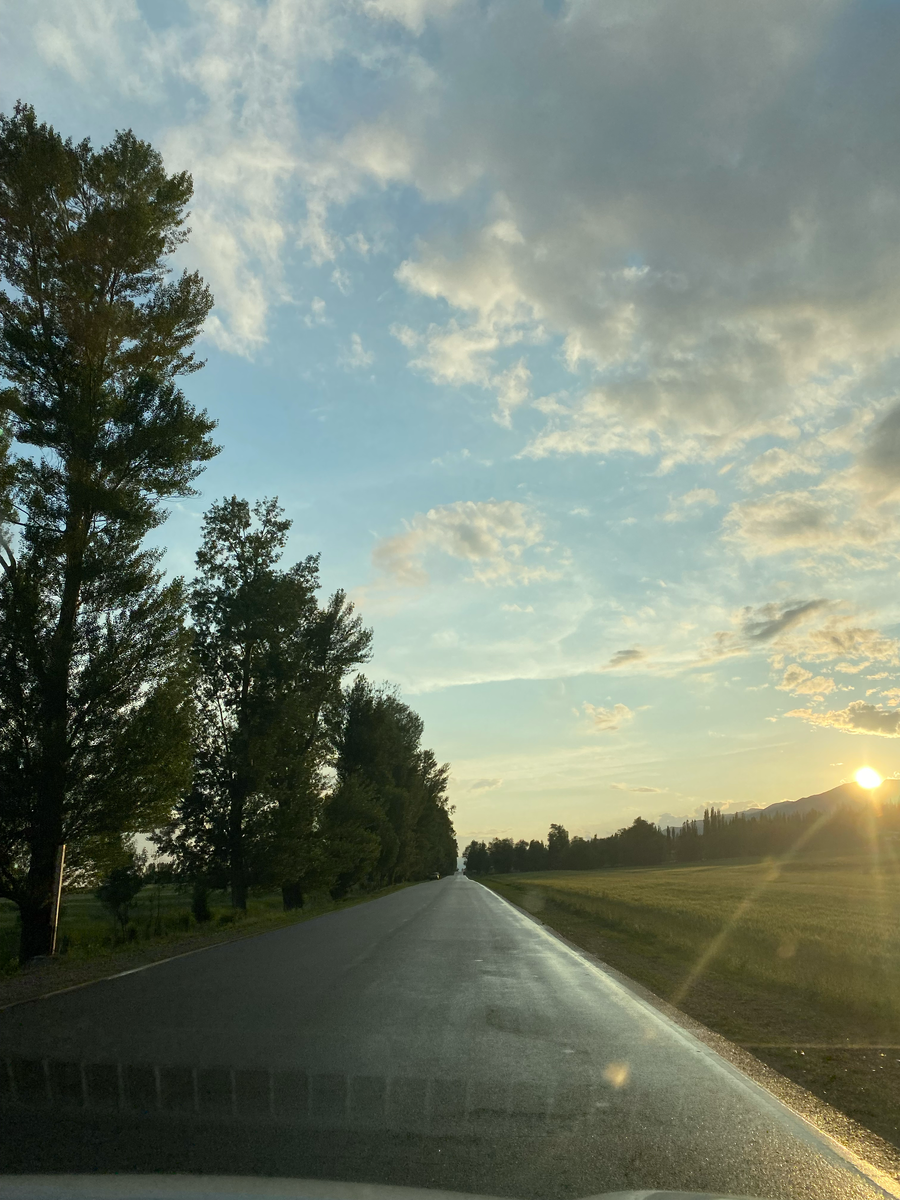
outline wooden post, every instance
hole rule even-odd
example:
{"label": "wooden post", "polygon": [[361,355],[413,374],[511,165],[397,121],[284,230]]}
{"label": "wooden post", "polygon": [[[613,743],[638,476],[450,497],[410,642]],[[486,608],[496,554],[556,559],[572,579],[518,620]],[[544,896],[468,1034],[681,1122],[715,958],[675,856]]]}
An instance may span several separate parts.
{"label": "wooden post", "polygon": [[63,874],[66,845],[62,843],[58,848],[55,867],[53,897],[51,915],[51,936],[50,955],[56,954],[58,925],[60,913]]}

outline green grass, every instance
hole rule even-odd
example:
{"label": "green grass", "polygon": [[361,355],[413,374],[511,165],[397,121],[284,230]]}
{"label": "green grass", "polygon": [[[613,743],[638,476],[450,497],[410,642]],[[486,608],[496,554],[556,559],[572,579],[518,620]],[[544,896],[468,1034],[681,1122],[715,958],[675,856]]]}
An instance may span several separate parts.
{"label": "green grass", "polygon": [[894,857],[859,856],[842,859],[813,857],[783,863],[745,862],[490,877],[484,881],[553,924],[553,910],[589,920],[608,941],[625,943],[648,958],[681,963],[681,980],[670,996],[677,1003],[701,979],[710,975],[735,978],[840,1012],[850,1010],[860,1018],[900,1025],[900,869]]}
{"label": "green grass", "polygon": [[[366,893],[335,903],[326,895],[311,895],[303,909],[284,913],[281,892],[273,891],[249,896],[246,915],[232,908],[225,892],[213,892],[208,899],[212,920],[198,924],[192,916],[190,894],[170,886],[145,888],[136,898],[124,936],[113,920],[112,916],[91,891],[67,893],[64,897],[61,911],[58,943],[63,956],[69,960],[97,958],[120,951],[125,947],[186,940],[193,935],[205,935],[229,925],[239,925],[248,930],[288,923],[369,898]],[[17,970],[18,920],[16,907],[7,901],[0,901],[0,973],[8,974]]]}

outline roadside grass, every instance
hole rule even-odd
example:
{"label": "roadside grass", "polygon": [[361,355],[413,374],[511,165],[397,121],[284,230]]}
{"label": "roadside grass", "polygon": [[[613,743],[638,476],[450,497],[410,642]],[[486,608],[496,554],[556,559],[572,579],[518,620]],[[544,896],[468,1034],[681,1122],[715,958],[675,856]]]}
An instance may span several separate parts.
{"label": "roadside grass", "polygon": [[[197,922],[191,913],[191,894],[170,885],[148,886],[137,896],[123,934],[108,910],[91,891],[72,891],[63,896],[58,937],[59,965],[120,956],[129,952],[139,955],[146,948],[207,941],[213,936],[217,941],[231,929],[238,936],[307,920],[319,915],[373,899],[409,885],[400,884],[373,892],[359,892],[335,902],[326,894],[311,894],[301,910],[284,911],[281,893],[275,891],[249,895],[246,913],[232,908],[226,892],[212,892],[209,897],[210,921]],[[0,901],[0,974],[8,977],[20,973],[17,957],[19,925],[16,907],[8,901]]]}
{"label": "roadside grass", "polygon": [[483,877],[482,882],[715,1031],[733,1040],[894,1144],[900,1146],[900,862],[883,851],[845,857],[812,855],[787,861],[736,860],[732,862],[576,872],[569,871]]}

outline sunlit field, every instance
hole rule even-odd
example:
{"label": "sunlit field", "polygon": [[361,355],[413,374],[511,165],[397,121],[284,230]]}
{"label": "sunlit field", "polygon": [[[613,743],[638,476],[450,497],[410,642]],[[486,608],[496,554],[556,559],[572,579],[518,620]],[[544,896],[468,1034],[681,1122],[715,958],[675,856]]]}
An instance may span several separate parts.
{"label": "sunlit field", "polygon": [[834,1010],[852,1009],[860,1017],[892,1021],[900,1017],[900,873],[896,859],[861,856],[846,859],[810,858],[782,864],[758,862],[498,876],[485,880],[552,925],[552,909],[587,918],[609,939],[631,943],[650,959],[659,956],[682,963],[681,979],[669,997],[678,1002],[706,975],[728,976],[789,992]]}

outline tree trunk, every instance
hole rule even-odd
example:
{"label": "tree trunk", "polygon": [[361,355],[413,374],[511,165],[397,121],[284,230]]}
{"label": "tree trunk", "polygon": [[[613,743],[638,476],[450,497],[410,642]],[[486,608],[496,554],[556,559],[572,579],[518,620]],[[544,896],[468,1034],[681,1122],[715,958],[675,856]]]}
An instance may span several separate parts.
{"label": "tree trunk", "polygon": [[245,855],[243,822],[244,810],[244,789],[232,787],[229,817],[229,858],[232,907],[246,911],[248,890]]}
{"label": "tree trunk", "polygon": [[47,739],[50,744],[48,749],[53,760],[45,765],[40,793],[37,798],[38,809],[33,832],[29,842],[29,864],[24,887],[24,897],[19,902],[21,925],[19,960],[22,964],[37,955],[50,955],[52,944],[51,918],[58,848],[62,840],[62,816],[65,791],[65,769],[64,754],[54,754],[52,739]]}
{"label": "tree trunk", "polygon": [[19,962],[24,964],[33,958],[50,954],[51,944],[51,920],[52,906],[49,899],[44,905],[30,901],[21,902],[19,906],[21,925],[19,952]]}
{"label": "tree trunk", "polygon": [[59,614],[51,645],[43,688],[40,739],[41,764],[33,832],[29,840],[30,859],[25,887],[26,899],[20,906],[21,924],[19,959],[23,963],[36,956],[50,954],[52,940],[51,911],[57,849],[63,839],[63,816],[67,787],[69,688],[72,654],[80,596],[82,567],[88,520],[83,514],[67,522],[66,539],[69,544]]}
{"label": "tree trunk", "polygon": [[196,882],[193,887],[192,900],[192,912],[195,919],[199,924],[211,920],[211,914],[208,905],[208,901],[209,889],[205,883],[201,882]]}

